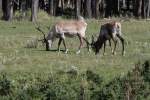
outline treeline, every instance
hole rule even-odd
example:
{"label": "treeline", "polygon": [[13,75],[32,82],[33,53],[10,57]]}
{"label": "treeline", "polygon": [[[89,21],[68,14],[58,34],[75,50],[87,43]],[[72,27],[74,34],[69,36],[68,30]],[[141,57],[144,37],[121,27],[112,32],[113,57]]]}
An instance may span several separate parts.
{"label": "treeline", "polygon": [[54,16],[63,16],[61,15],[68,16],[76,16],[81,15],[87,18],[96,18],[113,17],[111,16],[120,17],[128,17],[145,18],[149,18],[150,16],[150,0],[0,0],[0,8],[2,12],[2,19],[7,20],[12,20],[15,12],[18,11],[20,12],[22,16],[26,16],[26,12],[30,10],[31,10],[31,19],[32,21],[36,20],[38,11],[38,9],[41,9],[47,12],[49,15]]}

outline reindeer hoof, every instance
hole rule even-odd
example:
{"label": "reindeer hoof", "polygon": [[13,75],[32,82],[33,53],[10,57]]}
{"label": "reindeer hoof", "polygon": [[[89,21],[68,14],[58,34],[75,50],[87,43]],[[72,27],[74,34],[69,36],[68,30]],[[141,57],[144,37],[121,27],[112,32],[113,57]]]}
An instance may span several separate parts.
{"label": "reindeer hoof", "polygon": [[80,53],[80,50],[79,50],[75,53],[78,54]]}
{"label": "reindeer hoof", "polygon": [[65,52],[66,55],[68,53],[68,49],[66,49]]}
{"label": "reindeer hoof", "polygon": [[112,49],[111,51],[112,55],[114,51]]}
{"label": "reindeer hoof", "polygon": [[60,52],[60,49],[57,49],[57,52]]}
{"label": "reindeer hoof", "polygon": [[88,52],[91,52],[91,49],[88,49]]}
{"label": "reindeer hoof", "polygon": [[105,54],[107,53],[103,53],[103,56],[107,55]]}
{"label": "reindeer hoof", "polygon": [[111,53],[114,55],[116,55],[116,52]]}
{"label": "reindeer hoof", "polygon": [[122,56],[125,56],[125,50],[122,54]]}

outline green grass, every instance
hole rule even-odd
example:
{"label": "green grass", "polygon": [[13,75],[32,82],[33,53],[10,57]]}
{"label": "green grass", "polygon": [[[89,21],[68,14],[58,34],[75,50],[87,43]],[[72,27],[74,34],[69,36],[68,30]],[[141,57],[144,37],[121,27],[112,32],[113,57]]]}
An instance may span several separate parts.
{"label": "green grass", "polygon": [[[62,53],[64,52],[45,51],[45,48],[39,43],[38,48],[25,48],[27,41],[33,38],[42,38],[42,34],[35,30],[35,25],[28,21],[16,21],[10,22],[0,21],[0,71],[6,74],[17,83],[14,84],[19,84],[18,81],[20,79],[27,79],[29,83],[37,77],[44,78],[49,76],[49,74],[56,75],[61,71],[66,71],[72,66],[76,66],[79,72],[79,76],[87,70],[91,70],[103,77],[106,83],[113,79],[114,77],[119,76],[123,76],[134,67],[134,64],[140,60],[149,59],[150,57],[150,43],[149,45],[150,39],[150,22],[144,21],[138,21],[134,20],[130,22],[122,22],[122,29],[123,35],[127,43],[125,48],[126,52],[125,56],[121,56],[121,43],[117,47],[117,54],[114,56],[112,56],[109,46],[107,46],[106,51],[107,55],[105,56],[102,55],[103,49],[100,52],[99,56],[97,58],[93,52],[89,53],[86,48],[82,49],[80,54],[77,56],[75,52],[77,51],[79,45],[79,41],[76,36],[76,38],[66,38],[67,47],[70,49],[68,54]],[[91,40],[91,35],[98,35],[99,30],[101,25],[106,21],[91,20],[87,20],[88,26],[86,35],[90,42]],[[61,18],[40,18],[39,22],[41,27],[43,28],[45,32],[48,32],[46,26],[50,26],[56,21],[61,20]],[[55,41],[52,49],[57,49],[57,41]],[[61,76],[62,79],[67,79],[63,76]],[[63,46],[60,47],[63,49]]]}
{"label": "green grass", "polygon": [[[150,34],[149,35],[150,28],[150,22],[143,21],[123,22],[122,25],[122,30],[124,34],[124,36],[127,42],[126,49],[126,53],[125,57],[121,56],[121,44],[118,45],[117,51],[117,55],[113,56],[111,54],[109,46],[107,46],[107,55],[105,56],[102,55],[103,49],[101,51],[98,57],[95,56],[93,52],[89,53],[87,52],[86,48],[82,48],[81,54],[77,55],[75,53],[78,47],[79,43],[77,37],[72,39],[68,38],[66,39],[67,45],[69,49],[69,53],[67,54],[50,51],[46,52],[44,47],[40,45],[38,48],[31,49],[27,48],[25,48],[26,42],[26,41],[31,39],[31,37],[41,38],[42,37],[40,33],[35,30],[35,27],[33,23],[27,21],[17,22],[19,21],[14,21],[10,23],[8,22],[0,21],[0,61],[2,67],[3,65],[2,71],[4,71],[10,74],[12,74],[12,76],[18,72],[25,73],[23,72],[36,73],[42,73],[40,72],[47,73],[51,72],[55,73],[60,69],[66,69],[72,66],[76,66],[82,74],[82,72],[87,71],[85,70],[90,69],[96,72],[105,77],[106,80],[109,80],[118,75],[120,75],[124,74],[130,70],[131,70],[134,65],[138,60],[145,59],[150,57],[149,53],[150,49],[150,43],[149,45],[150,39],[149,40]],[[90,40],[92,34],[97,35],[99,31],[99,28],[102,23],[100,21],[94,20],[88,20],[88,26],[86,35],[90,42],[91,38]],[[41,19],[40,22],[41,28],[42,26],[46,33],[47,32],[49,31],[45,28],[45,26],[52,25],[54,22],[54,18],[52,18],[53,20],[52,22],[51,19],[47,20]],[[57,42],[59,41],[55,41],[53,45],[53,49],[57,49]]]}

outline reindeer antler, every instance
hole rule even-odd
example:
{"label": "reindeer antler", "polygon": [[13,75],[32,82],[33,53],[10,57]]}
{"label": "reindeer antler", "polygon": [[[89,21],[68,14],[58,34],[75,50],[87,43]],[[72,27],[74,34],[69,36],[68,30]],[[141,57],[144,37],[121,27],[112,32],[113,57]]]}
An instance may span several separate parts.
{"label": "reindeer antler", "polygon": [[94,42],[95,38],[94,40],[94,35],[92,35],[92,42]]}
{"label": "reindeer antler", "polygon": [[40,29],[39,25],[38,27],[35,28],[44,35],[45,35],[44,31]]}
{"label": "reindeer antler", "polygon": [[44,38],[45,41],[46,37],[44,31],[42,29],[41,30],[39,26],[35,28],[37,29],[37,30],[43,34]]}

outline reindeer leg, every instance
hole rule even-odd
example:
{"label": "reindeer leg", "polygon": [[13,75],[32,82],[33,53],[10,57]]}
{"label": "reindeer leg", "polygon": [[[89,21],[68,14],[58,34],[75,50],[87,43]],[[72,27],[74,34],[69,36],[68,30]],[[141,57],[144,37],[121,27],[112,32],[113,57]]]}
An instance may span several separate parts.
{"label": "reindeer leg", "polygon": [[120,40],[122,44],[122,55],[126,54],[125,53],[124,48],[124,38],[118,34],[117,35],[117,36]]}
{"label": "reindeer leg", "polygon": [[60,52],[60,47],[62,40],[62,38],[60,38],[58,44],[58,52]]}
{"label": "reindeer leg", "polygon": [[109,45],[112,52],[111,40],[110,38],[109,43]]}
{"label": "reindeer leg", "polygon": [[88,51],[90,52],[90,46],[89,48],[90,43],[88,41],[85,37],[82,37],[85,42],[86,42]]}
{"label": "reindeer leg", "polygon": [[65,39],[61,39],[63,40],[63,42],[65,49],[65,53],[69,52],[68,51],[67,47],[66,46]]}
{"label": "reindeer leg", "polygon": [[104,50],[103,55],[105,55],[105,53],[106,41],[104,43]]}
{"label": "reindeer leg", "polygon": [[116,51],[115,53],[117,42],[118,42],[116,38],[115,40],[113,37],[114,44],[114,48],[112,52],[114,56],[116,53]]}
{"label": "reindeer leg", "polygon": [[65,37],[64,33],[62,33],[60,38],[62,39],[64,47],[65,47],[65,53],[69,52],[68,51],[67,46],[66,48]]}
{"label": "reindeer leg", "polygon": [[81,47],[82,49],[83,43],[83,38],[78,34],[79,39],[80,41],[80,45],[78,51],[75,53],[77,54],[81,53],[80,52]]}

